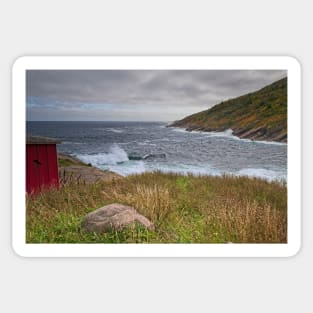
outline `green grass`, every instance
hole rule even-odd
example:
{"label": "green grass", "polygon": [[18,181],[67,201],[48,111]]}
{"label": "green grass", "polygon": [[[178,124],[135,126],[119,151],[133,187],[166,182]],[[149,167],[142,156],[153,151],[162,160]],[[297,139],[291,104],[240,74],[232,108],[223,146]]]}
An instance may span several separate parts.
{"label": "green grass", "polygon": [[73,166],[77,165],[84,166],[91,166],[91,164],[87,164],[77,160],[73,161],[74,160],[68,159],[58,158],[58,166],[61,167]]}
{"label": "green grass", "polygon": [[[131,176],[109,182],[86,185],[73,183],[63,186],[58,190],[49,190],[34,197],[27,197],[27,213],[26,242],[31,243],[224,243],[228,242],[241,243],[285,243],[287,239],[287,188],[285,183],[269,182],[259,179],[227,176],[221,177],[166,174],[157,172]],[[90,234],[82,232],[81,225],[83,217],[89,212],[113,202],[134,206],[139,212],[154,222],[156,227],[155,231],[149,231],[137,225],[133,225],[125,229],[102,234]]]}

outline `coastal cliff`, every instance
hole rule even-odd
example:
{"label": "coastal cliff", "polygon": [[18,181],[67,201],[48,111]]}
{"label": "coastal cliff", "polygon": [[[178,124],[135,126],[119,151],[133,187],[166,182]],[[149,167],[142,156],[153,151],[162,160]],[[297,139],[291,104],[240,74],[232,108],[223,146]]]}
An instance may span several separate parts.
{"label": "coastal cliff", "polygon": [[283,78],[257,91],[246,94],[236,98],[221,102],[209,109],[186,117],[181,120],[176,121],[167,127],[175,127],[184,128],[188,131],[224,131],[228,129],[232,129],[234,135],[243,138],[254,140],[258,140],[282,142],[287,142],[287,78]]}

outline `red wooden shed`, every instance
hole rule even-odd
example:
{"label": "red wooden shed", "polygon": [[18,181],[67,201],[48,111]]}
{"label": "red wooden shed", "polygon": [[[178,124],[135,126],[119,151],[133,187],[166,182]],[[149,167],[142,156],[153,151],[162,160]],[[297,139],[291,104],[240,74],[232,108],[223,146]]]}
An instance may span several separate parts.
{"label": "red wooden shed", "polygon": [[44,137],[32,136],[34,137],[26,137],[26,192],[29,194],[37,193],[44,188],[57,187],[59,186],[58,164],[56,144],[62,143],[60,141],[55,139]]}

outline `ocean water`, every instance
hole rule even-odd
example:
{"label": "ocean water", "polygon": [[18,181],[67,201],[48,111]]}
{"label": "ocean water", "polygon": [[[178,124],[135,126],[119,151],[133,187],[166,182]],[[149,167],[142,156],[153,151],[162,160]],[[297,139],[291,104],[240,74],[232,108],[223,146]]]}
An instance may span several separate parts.
{"label": "ocean water", "polygon": [[172,128],[166,128],[167,123],[155,122],[27,122],[27,134],[53,137],[62,140],[62,144],[58,145],[58,151],[75,156],[83,161],[99,168],[113,171],[125,176],[136,173],[158,170],[165,172],[170,172],[218,175],[227,174],[260,177],[269,180],[287,180],[287,145],[279,143],[261,142],[238,138],[232,135],[232,131],[228,130],[224,132],[188,132],[182,129]]}

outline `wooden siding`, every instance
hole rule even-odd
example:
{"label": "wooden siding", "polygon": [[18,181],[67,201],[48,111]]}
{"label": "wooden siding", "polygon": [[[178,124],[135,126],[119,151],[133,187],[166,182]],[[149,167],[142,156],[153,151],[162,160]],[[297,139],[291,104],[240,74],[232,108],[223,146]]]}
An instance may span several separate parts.
{"label": "wooden siding", "polygon": [[58,165],[57,160],[56,144],[26,144],[26,189],[27,193],[31,194],[40,192],[43,189],[53,187],[59,187]]}

